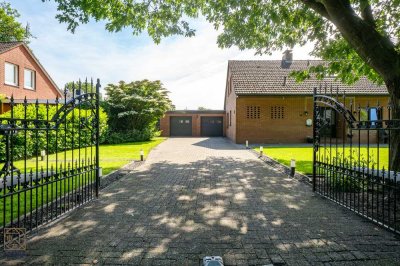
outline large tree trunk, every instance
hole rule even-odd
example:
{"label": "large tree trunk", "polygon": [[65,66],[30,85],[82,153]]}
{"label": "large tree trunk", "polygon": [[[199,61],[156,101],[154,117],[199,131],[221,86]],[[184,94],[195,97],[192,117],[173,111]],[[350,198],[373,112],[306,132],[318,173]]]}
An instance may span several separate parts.
{"label": "large tree trunk", "polygon": [[[400,77],[388,82],[387,80],[386,85],[390,94],[392,109],[391,113],[392,115],[391,119],[399,121],[393,125],[398,128],[400,127]],[[390,165],[390,169],[395,171],[400,172],[400,129],[396,129],[391,131],[390,136],[390,145],[389,156],[390,160],[389,165]]]}

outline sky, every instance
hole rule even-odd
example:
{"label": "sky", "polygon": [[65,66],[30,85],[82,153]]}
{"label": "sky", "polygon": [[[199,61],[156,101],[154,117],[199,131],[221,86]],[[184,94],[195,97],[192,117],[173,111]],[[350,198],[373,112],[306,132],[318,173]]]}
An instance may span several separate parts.
{"label": "sky", "polygon": [[[60,24],[56,18],[57,8],[53,1],[43,2],[39,0],[9,0],[13,8],[17,9],[21,16],[18,20],[25,25],[29,21],[32,34],[37,38],[32,39],[29,45],[36,56],[59,87],[62,88],[66,82],[87,78],[99,78],[103,88],[110,83],[114,84],[122,80],[127,82],[145,79],[161,81],[166,89],[170,91],[169,95],[176,109],[196,109],[200,106],[211,109],[223,109],[226,78],[228,60],[252,60],[281,59],[283,51],[278,51],[269,56],[256,56],[254,50],[247,50],[241,51],[237,48],[221,49],[216,45],[218,32],[214,30],[213,26],[200,17],[193,24],[196,30],[196,36],[189,38],[178,36],[169,37],[162,40],[157,46],[146,33],[135,36],[127,29],[117,33],[109,33],[104,29],[105,22],[92,22],[79,26],[74,34],[67,30],[67,24]],[[311,49],[311,45],[304,47],[294,47],[294,59],[312,59],[308,54]]]}

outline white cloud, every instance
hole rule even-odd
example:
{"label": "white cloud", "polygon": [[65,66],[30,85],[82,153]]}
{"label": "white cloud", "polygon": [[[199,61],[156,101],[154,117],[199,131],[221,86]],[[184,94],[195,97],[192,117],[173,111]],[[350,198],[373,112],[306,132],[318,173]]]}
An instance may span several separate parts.
{"label": "white cloud", "polygon": [[[241,51],[237,48],[219,49],[216,43],[217,33],[210,24],[202,21],[196,22],[197,34],[193,38],[176,37],[165,40],[159,45],[155,45],[144,35],[137,37],[131,35],[128,30],[121,33],[109,33],[104,30],[104,24],[92,23],[78,27],[76,35],[66,31],[66,25],[60,24],[54,19],[55,13],[55,5],[46,7],[46,12],[42,11],[28,17],[34,34],[39,38],[31,42],[31,47],[56,82],[61,86],[67,82],[88,76],[101,79],[103,87],[109,83],[115,83],[121,80],[130,81],[142,79],[161,80],[167,89],[171,92],[170,97],[178,109],[195,109],[199,106],[222,110],[228,60],[237,59],[281,59],[281,51],[267,57],[254,56],[254,51]],[[294,49],[294,59],[308,59],[309,47]]]}

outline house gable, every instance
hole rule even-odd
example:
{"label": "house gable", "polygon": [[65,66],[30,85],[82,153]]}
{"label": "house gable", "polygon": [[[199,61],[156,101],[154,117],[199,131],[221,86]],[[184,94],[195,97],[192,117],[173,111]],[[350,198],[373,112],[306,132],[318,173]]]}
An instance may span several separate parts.
{"label": "house gable", "polygon": [[[0,48],[0,94],[2,94],[9,98],[12,96],[16,99],[24,99],[25,97],[28,99],[53,100],[57,97],[62,98],[63,95],[42,65],[27,46],[21,42],[17,43],[1,43]],[[10,85],[5,83],[5,64],[7,63],[16,66],[18,75],[17,85]],[[26,69],[34,72],[34,89],[25,88],[24,83],[24,72]]]}

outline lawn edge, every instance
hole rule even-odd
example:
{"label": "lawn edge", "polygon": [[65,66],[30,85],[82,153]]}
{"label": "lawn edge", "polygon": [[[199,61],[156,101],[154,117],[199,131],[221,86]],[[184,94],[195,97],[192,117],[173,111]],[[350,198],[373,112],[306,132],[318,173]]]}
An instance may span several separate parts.
{"label": "lawn edge", "polygon": [[313,184],[308,176],[304,174],[296,171],[294,177],[290,177],[291,168],[270,157],[263,154],[262,156],[256,151],[252,148],[249,148],[248,151],[254,155],[259,159],[265,163],[271,166],[276,169],[280,172],[286,175],[291,178],[294,178],[304,183],[311,186]]}

